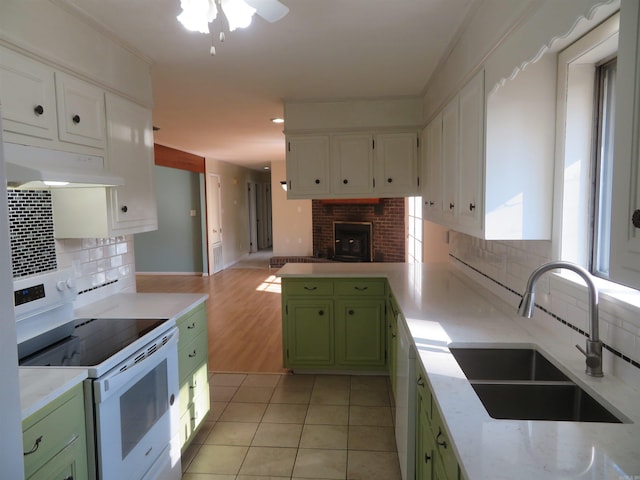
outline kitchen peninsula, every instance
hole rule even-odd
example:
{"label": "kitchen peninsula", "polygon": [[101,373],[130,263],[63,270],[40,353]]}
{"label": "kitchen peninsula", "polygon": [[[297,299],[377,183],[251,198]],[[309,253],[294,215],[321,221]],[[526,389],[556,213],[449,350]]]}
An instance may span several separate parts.
{"label": "kitchen peninsula", "polygon": [[[424,370],[427,384],[456,458],[460,469],[460,479],[543,479],[574,478],[584,473],[589,478],[636,478],[640,473],[640,459],[636,453],[640,441],[640,393],[611,374],[612,364],[605,359],[605,376],[599,379],[584,375],[584,358],[574,347],[575,343],[582,343],[584,338],[574,332],[555,334],[553,328],[571,330],[538,310],[532,320],[517,317],[518,295],[508,291],[501,299],[473,278],[474,272],[453,258],[449,264],[340,263],[324,264],[288,264],[278,271],[285,292],[287,282],[294,279],[387,279],[388,295],[393,297],[399,308],[398,322],[408,329],[417,354],[416,371]],[[494,419],[490,417],[450,351],[449,346],[488,346],[533,346],[545,354],[568,376],[587,392],[617,414],[623,423],[536,421]]]}

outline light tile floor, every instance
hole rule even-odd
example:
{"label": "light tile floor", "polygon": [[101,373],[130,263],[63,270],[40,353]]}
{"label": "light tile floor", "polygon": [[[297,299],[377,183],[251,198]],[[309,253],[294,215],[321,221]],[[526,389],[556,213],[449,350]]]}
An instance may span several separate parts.
{"label": "light tile floor", "polygon": [[184,480],[401,480],[393,427],[393,409],[387,376],[259,374],[214,374],[210,375],[211,411],[207,420],[182,458]]}

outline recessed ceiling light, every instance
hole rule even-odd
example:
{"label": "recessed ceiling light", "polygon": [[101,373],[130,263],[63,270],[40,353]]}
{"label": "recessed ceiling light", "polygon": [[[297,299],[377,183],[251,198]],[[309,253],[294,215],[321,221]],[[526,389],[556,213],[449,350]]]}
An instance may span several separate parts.
{"label": "recessed ceiling light", "polygon": [[284,119],[282,118],[276,117],[271,119],[271,122],[278,124],[280,124],[284,123]]}
{"label": "recessed ceiling light", "polygon": [[270,166],[264,166],[263,169],[266,170],[270,170]]}

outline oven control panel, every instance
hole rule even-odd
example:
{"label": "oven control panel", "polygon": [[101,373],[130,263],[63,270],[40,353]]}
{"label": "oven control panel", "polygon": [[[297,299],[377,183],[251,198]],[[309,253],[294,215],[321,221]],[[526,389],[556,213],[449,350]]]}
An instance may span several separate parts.
{"label": "oven control panel", "polygon": [[66,303],[73,302],[76,296],[76,292],[73,271],[71,268],[49,271],[42,274],[19,278],[14,280],[14,303],[16,315],[19,318],[24,315],[32,315],[35,311],[51,309]]}

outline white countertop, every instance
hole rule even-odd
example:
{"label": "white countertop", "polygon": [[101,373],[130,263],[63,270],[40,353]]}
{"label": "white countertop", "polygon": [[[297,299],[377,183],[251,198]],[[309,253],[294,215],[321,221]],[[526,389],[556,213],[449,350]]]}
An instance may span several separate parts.
{"label": "white countertop", "polygon": [[[176,319],[208,298],[207,294],[185,294],[126,293],[113,295],[73,311],[76,318],[163,318]],[[87,378],[88,372],[86,368],[76,367],[19,367],[20,395],[23,420],[56,398]]]}
{"label": "white countertop", "polygon": [[[357,264],[335,263],[286,264],[277,274],[282,277],[383,277],[388,279],[391,290],[404,316],[438,405],[451,438],[464,475],[468,480],[489,479],[530,480],[576,478],[588,471],[582,478],[597,479],[640,479],[640,393],[608,373],[605,363],[605,377],[594,378],[584,375],[584,357],[570,344],[545,332],[534,319],[525,319],[517,316],[515,298],[513,305],[506,303],[459,271],[457,267],[446,263],[418,265],[382,263]],[[493,344],[534,345],[546,354],[586,391],[623,414],[631,422],[622,424],[507,420],[498,420],[490,417],[447,347],[452,344]]]}

